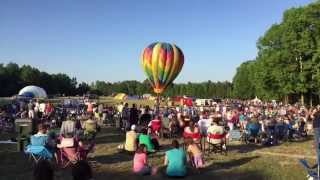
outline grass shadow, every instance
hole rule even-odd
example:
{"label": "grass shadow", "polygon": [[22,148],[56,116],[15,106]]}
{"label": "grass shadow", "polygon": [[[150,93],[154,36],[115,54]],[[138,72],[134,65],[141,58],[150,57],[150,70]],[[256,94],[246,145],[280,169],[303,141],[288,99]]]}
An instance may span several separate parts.
{"label": "grass shadow", "polygon": [[116,152],[118,153],[110,154],[111,155],[96,156],[93,158],[88,160],[93,160],[101,164],[112,164],[117,163],[126,162],[130,161],[130,164],[133,158],[133,154],[130,154],[126,152]]}
{"label": "grass shadow", "polygon": [[265,148],[268,148],[268,146],[266,146],[255,144],[251,143],[253,144],[245,144],[241,143],[243,144],[239,144],[229,145],[228,148],[228,152],[244,153],[248,153],[253,151],[258,150]]}
{"label": "grass shadow", "polygon": [[246,157],[239,159],[232,160],[224,162],[216,162],[210,165],[204,169],[203,168],[203,172],[216,171],[224,170],[228,169],[232,169],[232,168],[241,166],[242,165],[246,164],[255,159],[259,158],[259,156],[253,156],[251,157]]}

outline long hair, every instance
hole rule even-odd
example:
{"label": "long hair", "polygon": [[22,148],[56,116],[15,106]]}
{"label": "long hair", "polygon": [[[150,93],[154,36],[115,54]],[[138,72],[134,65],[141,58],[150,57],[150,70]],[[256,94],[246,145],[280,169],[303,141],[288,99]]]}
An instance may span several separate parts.
{"label": "long hair", "polygon": [[144,149],[146,148],[145,144],[140,144],[136,151],[136,153],[140,154],[143,153],[144,153]]}
{"label": "long hair", "polygon": [[179,147],[179,142],[177,140],[173,140],[172,143],[172,147],[176,149],[180,148]]}

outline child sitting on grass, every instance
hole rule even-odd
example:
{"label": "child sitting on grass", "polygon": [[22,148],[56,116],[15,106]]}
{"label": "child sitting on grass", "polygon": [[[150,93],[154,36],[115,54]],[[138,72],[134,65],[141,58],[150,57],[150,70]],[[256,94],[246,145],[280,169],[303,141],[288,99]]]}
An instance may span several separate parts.
{"label": "child sitting on grass", "polygon": [[197,144],[195,144],[192,138],[187,138],[186,140],[187,150],[189,157],[190,160],[194,168],[195,167],[197,169],[204,168],[205,163],[204,162],[203,158],[203,154],[201,150]]}
{"label": "child sitting on grass", "polygon": [[140,175],[152,175],[156,174],[156,168],[151,167],[148,163],[147,154],[147,149],[145,145],[144,144],[140,144],[134,156],[133,163],[133,172]]}

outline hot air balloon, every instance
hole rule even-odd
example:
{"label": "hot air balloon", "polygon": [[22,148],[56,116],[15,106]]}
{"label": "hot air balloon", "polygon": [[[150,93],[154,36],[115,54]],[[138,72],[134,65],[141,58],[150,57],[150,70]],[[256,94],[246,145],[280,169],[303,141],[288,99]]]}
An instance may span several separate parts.
{"label": "hot air balloon", "polygon": [[144,49],[142,55],[142,66],[144,71],[152,86],[155,93],[159,95],[164,92],[167,87],[171,84],[178,75],[183,67],[184,61],[184,56],[180,48],[173,44],[157,42],[153,43]]}

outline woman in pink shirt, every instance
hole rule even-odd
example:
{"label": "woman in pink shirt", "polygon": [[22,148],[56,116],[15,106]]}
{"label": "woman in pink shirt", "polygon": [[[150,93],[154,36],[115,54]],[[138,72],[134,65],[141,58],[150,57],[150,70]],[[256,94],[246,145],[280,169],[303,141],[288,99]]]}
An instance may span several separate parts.
{"label": "woman in pink shirt", "polygon": [[137,174],[144,175],[149,175],[154,174],[156,173],[156,169],[148,165],[147,154],[147,150],[145,145],[144,144],[140,144],[134,156],[133,163],[133,172]]}

